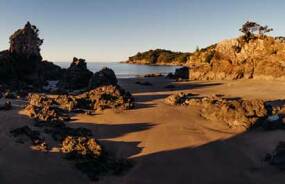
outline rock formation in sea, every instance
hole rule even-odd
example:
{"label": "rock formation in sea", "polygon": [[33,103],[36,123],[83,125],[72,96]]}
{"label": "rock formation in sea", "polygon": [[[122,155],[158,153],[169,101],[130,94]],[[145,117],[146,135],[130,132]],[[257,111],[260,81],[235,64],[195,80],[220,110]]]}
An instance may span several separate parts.
{"label": "rock formation in sea", "polygon": [[190,53],[176,52],[171,51],[162,49],[158,49],[154,50],[151,50],[141,53],[140,52],[133,56],[129,57],[127,63],[133,64],[137,64],[156,65],[184,65],[187,61],[188,57],[191,55]]}

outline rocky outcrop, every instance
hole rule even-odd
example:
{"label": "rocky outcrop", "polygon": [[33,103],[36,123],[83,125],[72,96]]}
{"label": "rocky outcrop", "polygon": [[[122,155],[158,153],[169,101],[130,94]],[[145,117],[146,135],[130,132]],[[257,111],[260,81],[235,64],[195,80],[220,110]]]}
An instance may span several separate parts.
{"label": "rocky outcrop", "polygon": [[101,111],[105,109],[110,109],[125,110],[134,108],[134,99],[131,94],[120,87],[116,85],[115,86],[111,85],[109,85],[105,86],[99,87],[89,91],[77,96],[78,102],[79,100],[78,104],[81,104],[82,108],[87,106],[90,110]]}
{"label": "rocky outcrop", "polygon": [[61,68],[47,61],[43,61],[40,52],[40,47],[43,42],[43,40],[38,37],[39,30],[28,22],[23,28],[16,31],[10,38],[10,49],[0,52],[0,82],[6,84],[10,88],[17,88],[21,89],[31,85],[34,88],[39,89],[45,84],[47,80],[59,79],[63,73]]}
{"label": "rocky outcrop", "polygon": [[59,83],[60,88],[72,90],[87,88],[91,77],[92,76],[92,72],[87,69],[87,65],[84,59],[79,59],[75,57],[74,57],[72,62],[70,66],[65,72],[63,78]]}
{"label": "rocky outcrop", "polygon": [[37,121],[47,122],[54,123],[62,123],[70,119],[68,115],[62,109],[58,107],[54,99],[50,98],[46,95],[33,94],[29,96],[27,105],[25,108],[26,111],[28,116],[36,120]]}
{"label": "rocky outcrop", "polygon": [[67,136],[62,142],[62,145],[61,150],[64,154],[68,154],[70,158],[71,157],[76,158],[84,157],[96,159],[102,155],[102,149],[100,145],[98,144],[94,138],[86,137],[82,136],[76,137],[71,136]]}
{"label": "rocky outcrop", "polygon": [[68,117],[65,112],[76,112],[80,109],[82,110],[101,111],[107,109],[122,110],[126,110],[134,108],[134,99],[130,93],[125,91],[119,86],[108,85],[106,86],[102,86],[86,92],[82,93],[78,95],[59,95],[56,97],[54,97],[42,94],[31,94],[28,98],[28,102],[26,108],[27,112],[30,117],[39,121],[60,122],[68,121]]}
{"label": "rocky outcrop", "polygon": [[10,53],[23,56],[26,56],[27,58],[32,57],[41,57],[40,52],[40,46],[42,45],[43,41],[43,40],[38,37],[39,30],[34,26],[27,22],[23,29],[21,29],[17,30],[14,34],[10,36],[10,47],[9,49]]}
{"label": "rocky outcrop", "polygon": [[130,56],[127,62],[126,60],[126,63],[133,64],[137,64],[156,65],[184,65],[191,54],[189,53],[175,52],[167,50],[161,49],[157,49],[155,50],[151,50],[141,53],[140,52],[135,55],[131,57]]}
{"label": "rocky outcrop", "polygon": [[110,85],[117,85],[118,81],[115,74],[113,70],[106,67],[107,68],[104,68],[92,75],[89,82],[89,89],[93,89],[101,86]]}
{"label": "rocky outcrop", "polygon": [[[28,99],[28,102],[25,109],[28,116],[35,120],[34,126],[35,126],[40,130],[36,132],[32,130],[27,126],[10,131],[16,137],[23,135],[31,139],[35,150],[42,151],[55,151],[62,153],[64,157],[70,160],[73,160],[77,168],[88,176],[92,180],[97,180],[99,176],[109,174],[119,174],[131,167],[131,163],[127,160],[119,160],[108,155],[103,149],[96,139],[92,137],[93,135],[91,130],[82,127],[74,128],[68,127],[65,122],[69,120],[70,112],[78,112],[79,109],[83,111],[87,109],[92,111],[103,110],[108,108],[119,109],[128,109],[134,107],[134,100],[132,96],[116,85],[108,85],[99,87],[79,95],[66,95],[50,96],[42,94],[31,94]],[[57,147],[50,148],[48,145],[55,145],[54,141],[50,144],[51,138],[58,143]],[[44,133],[44,139],[40,135],[40,131]]]}
{"label": "rocky outcrop", "polygon": [[253,126],[259,121],[263,120],[265,121],[268,116],[272,114],[272,110],[271,112],[263,100],[253,99],[255,100],[232,99],[222,98],[217,96],[207,97],[198,97],[192,94],[178,93],[180,94],[175,94],[168,97],[165,100],[166,103],[172,105],[181,105],[196,106],[200,108],[201,116],[207,119],[211,120],[215,120],[222,121],[227,124],[230,128],[235,127],[243,127],[248,129]]}
{"label": "rocky outcrop", "polygon": [[189,79],[189,68],[186,66],[179,68],[176,69],[174,75],[173,73],[169,73],[166,77],[166,78],[179,80],[180,79]]}
{"label": "rocky outcrop", "polygon": [[245,78],[246,79],[285,79],[285,63],[283,62],[285,59],[285,44],[282,40],[273,38],[273,37],[263,35],[261,36],[256,36],[247,41],[243,36],[237,39],[226,40],[196,52],[191,56],[187,64],[190,68],[189,78],[193,80],[232,80]]}

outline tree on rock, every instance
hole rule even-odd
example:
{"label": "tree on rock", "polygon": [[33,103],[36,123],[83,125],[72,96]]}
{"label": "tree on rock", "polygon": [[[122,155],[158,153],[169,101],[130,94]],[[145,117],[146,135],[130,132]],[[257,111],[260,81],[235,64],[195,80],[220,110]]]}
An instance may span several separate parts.
{"label": "tree on rock", "polygon": [[239,29],[243,34],[244,32],[244,38],[245,36],[246,40],[250,40],[250,39],[255,37],[257,35],[255,34],[260,35],[264,35],[269,32],[273,31],[273,29],[268,27],[266,24],[266,26],[262,26],[259,24],[255,22],[247,21],[246,23],[242,25],[243,26]]}
{"label": "tree on rock", "polygon": [[25,56],[29,58],[29,57],[34,56],[40,56],[40,46],[42,45],[43,41],[43,40],[39,38],[39,31],[36,26],[30,24],[30,22],[27,22],[23,29],[18,29],[14,34],[10,36],[10,46],[9,51],[14,54]]}

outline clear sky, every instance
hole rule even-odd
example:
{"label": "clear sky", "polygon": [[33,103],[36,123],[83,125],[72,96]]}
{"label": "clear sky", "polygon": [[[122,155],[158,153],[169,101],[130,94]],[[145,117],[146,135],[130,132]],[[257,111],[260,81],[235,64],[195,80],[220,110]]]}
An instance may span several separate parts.
{"label": "clear sky", "polygon": [[224,39],[239,36],[238,28],[247,20],[251,20],[256,21],[261,24],[266,24],[274,28],[273,35],[281,35],[285,36],[285,15],[284,11],[285,5],[285,0],[0,0],[0,50],[8,49],[8,38],[13,32],[24,25],[28,20],[40,29],[40,37],[44,39],[44,43],[42,47],[42,54],[44,58],[53,61],[69,61],[75,56],[84,58],[88,61],[117,61],[126,60],[128,56],[133,55],[140,51],[158,48],[162,48],[177,51],[193,51],[198,45],[200,48]]}

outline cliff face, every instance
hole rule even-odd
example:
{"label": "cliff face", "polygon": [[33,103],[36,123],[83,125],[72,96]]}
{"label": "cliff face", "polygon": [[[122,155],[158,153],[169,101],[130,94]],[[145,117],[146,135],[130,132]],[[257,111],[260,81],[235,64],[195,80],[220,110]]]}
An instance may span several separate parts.
{"label": "cliff face", "polygon": [[156,65],[184,65],[190,55],[190,53],[174,52],[167,50],[159,49],[155,49],[157,50],[150,50],[142,53],[138,53],[135,55],[131,57],[128,58],[130,59],[126,62],[132,64],[137,64]]}
{"label": "cliff face", "polygon": [[193,80],[231,80],[244,78],[248,79],[252,78],[257,79],[285,79],[285,44],[282,39],[265,36],[258,36],[246,42],[242,37],[236,39],[226,40],[214,45],[196,52],[191,56],[187,62],[187,66],[189,66],[190,70],[189,78]]}

